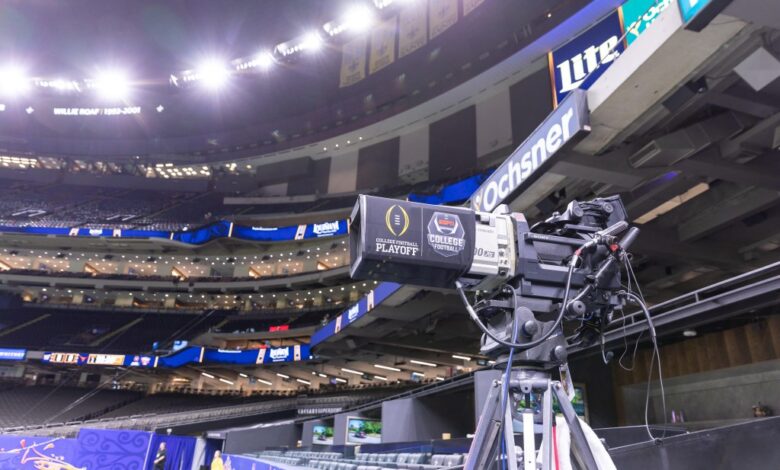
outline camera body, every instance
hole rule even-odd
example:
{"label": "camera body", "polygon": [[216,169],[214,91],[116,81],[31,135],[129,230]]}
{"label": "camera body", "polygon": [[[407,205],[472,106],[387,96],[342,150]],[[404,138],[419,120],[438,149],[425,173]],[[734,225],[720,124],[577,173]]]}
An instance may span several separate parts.
{"label": "camera body", "polygon": [[[569,285],[571,294],[567,300],[566,318],[581,320],[580,337],[585,342],[593,341],[602,324],[609,320],[614,309],[623,306],[617,295],[621,284],[617,247],[612,231],[626,229],[626,211],[618,195],[585,202],[572,201],[562,213],[555,213],[546,220],[531,226],[521,213],[509,213],[507,206],[500,206],[491,213],[479,212],[466,208],[439,206],[361,195],[353,211],[350,226],[351,276],[356,279],[382,280],[433,288],[454,289],[457,281],[465,290],[474,291],[477,298],[474,308],[495,335],[507,341],[511,340],[514,316],[522,317],[518,341],[528,341],[545,333],[560,310],[567,284],[569,265],[575,254],[580,262],[573,270]],[[504,349],[488,338],[483,338],[482,352],[493,356]]]}

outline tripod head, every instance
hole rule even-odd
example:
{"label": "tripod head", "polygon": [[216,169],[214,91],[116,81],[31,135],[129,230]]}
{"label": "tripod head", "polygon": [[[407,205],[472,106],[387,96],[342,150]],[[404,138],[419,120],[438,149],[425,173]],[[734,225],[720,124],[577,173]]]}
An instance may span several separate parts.
{"label": "tripod head", "polygon": [[633,242],[638,234],[638,229],[632,227],[621,241],[616,237],[628,228],[625,210],[618,196],[585,202],[571,201],[563,213],[555,213],[549,218],[530,227],[521,213],[511,215],[516,220],[517,258],[517,275],[511,279],[499,290],[478,295],[474,310],[491,334],[485,333],[482,338],[481,353],[495,357],[506,354],[508,348],[498,340],[514,343],[532,343],[548,335],[544,343],[522,350],[516,357],[519,361],[548,367],[561,364],[567,360],[566,343],[561,325],[561,320],[580,321],[576,334],[576,342],[589,345],[596,340],[603,326],[611,321],[615,311],[622,308],[624,301],[618,294],[621,288],[620,263],[627,247]]}

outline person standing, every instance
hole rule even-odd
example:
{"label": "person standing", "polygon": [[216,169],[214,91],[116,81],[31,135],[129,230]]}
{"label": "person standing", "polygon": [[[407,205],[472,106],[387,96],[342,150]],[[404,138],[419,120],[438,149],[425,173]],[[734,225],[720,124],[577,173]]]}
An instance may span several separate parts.
{"label": "person standing", "polygon": [[221,456],[221,451],[217,450],[216,450],[212,459],[210,470],[224,470],[224,465]]}
{"label": "person standing", "polygon": [[166,446],[165,442],[161,442],[157,451],[153,467],[154,470],[164,470],[167,456]]}

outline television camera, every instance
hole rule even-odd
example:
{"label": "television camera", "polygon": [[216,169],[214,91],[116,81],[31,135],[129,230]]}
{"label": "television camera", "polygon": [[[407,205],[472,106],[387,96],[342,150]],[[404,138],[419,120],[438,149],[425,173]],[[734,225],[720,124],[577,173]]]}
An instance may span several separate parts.
{"label": "television camera", "polygon": [[[503,424],[522,419],[526,449],[534,449],[533,426],[535,421],[543,420],[542,468],[551,468],[552,395],[556,396],[571,432],[573,455],[581,468],[598,468],[570,401],[573,390],[567,367],[567,342],[563,332],[562,320],[579,321],[573,341],[585,345],[591,344],[599,338],[604,328],[632,295],[621,289],[621,266],[626,261],[626,251],[640,231],[629,226],[625,209],[618,195],[584,202],[571,201],[565,210],[531,226],[522,213],[511,213],[505,204],[488,213],[465,208],[439,206],[361,195],[352,213],[350,228],[351,276],[356,279],[382,280],[433,288],[456,289],[472,319],[482,329],[481,353],[507,363],[506,377],[491,388],[476,430],[465,469],[484,469],[504,458],[509,469],[516,468],[513,426]],[[518,403],[533,395],[541,398],[541,409],[519,411]],[[536,468],[536,452],[524,452],[525,468]],[[563,383],[552,380],[550,370],[560,368]],[[504,453],[499,452],[499,435],[503,428]],[[474,304],[468,298],[466,292],[473,292]]]}

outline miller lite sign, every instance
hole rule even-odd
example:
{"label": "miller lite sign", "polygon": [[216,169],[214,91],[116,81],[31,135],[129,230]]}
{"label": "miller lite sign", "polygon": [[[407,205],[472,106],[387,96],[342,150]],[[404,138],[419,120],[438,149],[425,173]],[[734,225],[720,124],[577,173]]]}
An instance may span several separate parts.
{"label": "miller lite sign", "polygon": [[554,89],[553,95],[554,107],[558,105],[568,93],[576,89],[588,89],[604,72],[625,49],[623,38],[623,27],[619,13],[615,11],[592,27],[559,48],[549,53],[548,58],[552,82]]}

